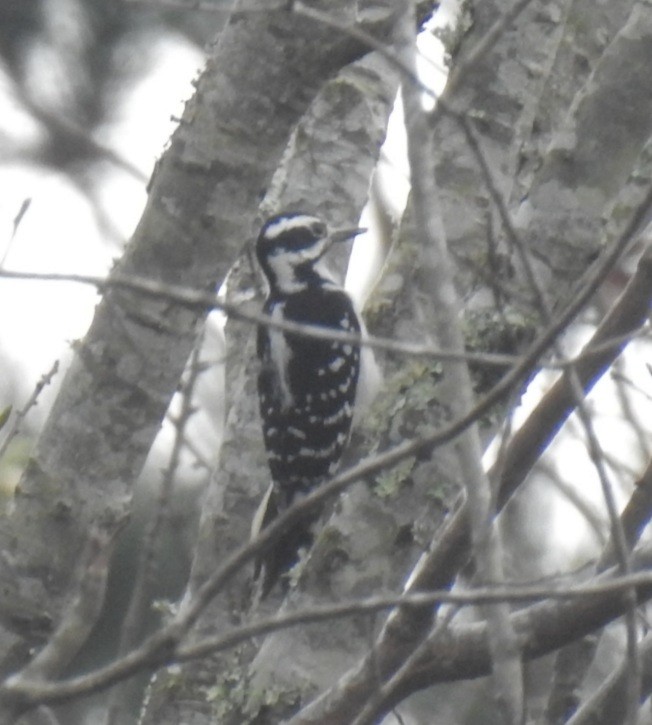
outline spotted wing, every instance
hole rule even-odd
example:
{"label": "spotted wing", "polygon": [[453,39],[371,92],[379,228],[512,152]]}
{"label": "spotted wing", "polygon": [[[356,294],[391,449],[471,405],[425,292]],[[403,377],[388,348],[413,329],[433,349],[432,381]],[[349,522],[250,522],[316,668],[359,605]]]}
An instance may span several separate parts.
{"label": "spotted wing", "polygon": [[[356,344],[316,339],[260,326],[258,337],[258,349],[262,362],[258,383],[263,430],[272,477],[277,493],[277,507],[282,510],[288,506],[297,492],[309,490],[335,472],[349,437],[359,373],[360,351]],[[360,334],[359,321],[350,299],[343,291],[332,289],[308,289],[281,299],[267,301],[266,312],[275,318]]]}

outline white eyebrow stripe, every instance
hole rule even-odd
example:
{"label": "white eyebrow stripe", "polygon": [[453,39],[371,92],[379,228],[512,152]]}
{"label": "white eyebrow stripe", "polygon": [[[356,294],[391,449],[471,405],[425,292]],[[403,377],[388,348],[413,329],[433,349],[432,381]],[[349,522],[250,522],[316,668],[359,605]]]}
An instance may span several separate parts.
{"label": "white eyebrow stripe", "polygon": [[298,227],[306,227],[315,222],[320,223],[319,219],[310,215],[298,215],[300,216],[283,217],[270,224],[265,230],[265,237],[268,239],[274,239],[287,232]]}

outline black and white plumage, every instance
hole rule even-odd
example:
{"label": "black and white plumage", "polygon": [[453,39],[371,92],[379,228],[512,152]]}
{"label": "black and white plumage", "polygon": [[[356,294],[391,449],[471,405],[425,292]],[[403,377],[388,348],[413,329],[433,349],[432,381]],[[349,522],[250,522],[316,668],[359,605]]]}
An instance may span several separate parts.
{"label": "black and white plumage", "polygon": [[[260,325],[258,330],[257,351],[261,366],[258,379],[259,404],[272,483],[257,513],[252,529],[254,534],[291,505],[297,495],[306,494],[335,473],[349,438],[360,374],[361,358],[360,347],[354,344],[313,338]],[[320,260],[333,243],[350,239],[365,230],[355,229],[330,234],[321,219],[302,213],[287,213],[270,218],[262,228],[256,244],[257,259],[267,281],[268,293],[262,310],[274,320],[289,321],[361,334],[363,327],[350,296],[329,275]],[[266,594],[280,575],[295,563],[299,548],[310,543],[313,518],[297,525],[261,556],[257,566],[258,574],[262,568],[262,595]]]}

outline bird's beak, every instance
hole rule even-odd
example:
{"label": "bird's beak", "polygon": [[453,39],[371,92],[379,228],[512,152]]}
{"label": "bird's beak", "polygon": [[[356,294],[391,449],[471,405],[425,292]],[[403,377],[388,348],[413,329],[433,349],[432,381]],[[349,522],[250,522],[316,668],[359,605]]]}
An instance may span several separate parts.
{"label": "bird's beak", "polygon": [[333,232],[330,236],[330,240],[332,244],[349,240],[356,236],[367,232],[367,228],[356,228],[352,229],[341,230]]}
{"label": "bird's beak", "polygon": [[354,228],[350,229],[340,230],[330,233],[321,252],[320,257],[327,253],[332,247],[336,243],[344,242],[368,231],[366,228]]}

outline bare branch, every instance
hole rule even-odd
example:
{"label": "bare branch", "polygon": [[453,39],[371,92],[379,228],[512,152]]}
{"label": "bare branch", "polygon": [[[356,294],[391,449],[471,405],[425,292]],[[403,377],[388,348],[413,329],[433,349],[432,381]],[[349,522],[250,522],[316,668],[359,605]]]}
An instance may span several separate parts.
{"label": "bare branch", "polygon": [[[629,689],[630,669],[627,660],[606,678],[596,692],[592,694],[571,719],[567,721],[567,725],[609,725],[620,720],[624,711],[629,708],[631,702]],[[640,644],[640,656],[644,681],[643,694],[647,695],[650,691],[652,676],[652,637],[648,634]],[[637,700],[637,714],[639,704]]]}
{"label": "bare branch", "polygon": [[39,397],[44,388],[49,385],[59,369],[59,360],[56,360],[48,372],[43,375],[37,383],[33,392],[22,408],[15,415],[10,426],[5,432],[5,436],[0,446],[0,459],[4,456],[11,442],[19,432],[21,424],[31,408],[36,406]]}
{"label": "bare branch", "polygon": [[[103,689],[143,669],[154,669],[165,664],[203,657],[213,652],[235,646],[246,639],[282,628],[348,616],[372,613],[397,606],[419,609],[437,602],[453,603],[461,606],[497,602],[525,602],[542,598],[554,600],[533,606],[510,616],[524,642],[524,650],[528,658],[537,657],[558,647],[560,640],[581,636],[589,629],[600,627],[622,614],[622,592],[636,586],[641,602],[652,597],[652,575],[648,570],[652,552],[644,549],[635,561],[636,573],[623,577],[611,575],[611,571],[604,574],[594,583],[573,587],[555,588],[551,586],[486,587],[466,592],[441,591],[380,597],[313,607],[302,611],[285,613],[240,627],[224,635],[186,646],[182,644],[184,632],[179,626],[179,617],[150,638],[140,647],[112,663],[93,672],[58,683],[29,680],[21,675],[10,678],[0,689],[0,698],[21,702],[25,706],[59,702]],[[477,623],[456,628],[450,638],[434,644],[426,659],[435,679],[441,676],[441,682],[488,674],[490,665],[487,641],[487,624]],[[438,647],[451,653],[444,658]],[[473,657],[473,647],[477,653],[477,662]],[[585,626],[578,626],[578,621],[583,621]]]}
{"label": "bare branch", "polygon": [[[431,295],[430,305],[436,338],[442,346],[461,352],[464,348],[464,337],[461,327],[460,304],[454,285],[454,273],[440,213],[439,196],[434,177],[434,145],[422,106],[420,94],[412,84],[403,83],[402,94],[408,139],[408,155],[411,173],[412,192],[418,238],[421,242],[419,270],[416,281],[422,290],[429,290]],[[468,504],[473,553],[478,565],[479,580],[499,582],[503,579],[503,557],[499,534],[494,517],[494,504],[490,481],[483,468],[481,441],[476,423],[468,426],[456,439],[455,453]],[[483,608],[489,626],[494,692],[506,723],[516,725],[522,721],[524,708],[521,663],[516,640],[509,621],[509,609],[504,604]],[[468,365],[458,362],[444,361],[441,393],[453,417],[462,417],[474,408],[473,387]],[[397,24],[398,51],[416,73],[414,5],[409,1],[404,3],[403,21]]]}
{"label": "bare branch", "polygon": [[213,294],[177,285],[162,283],[146,277],[114,275],[103,277],[90,275],[22,272],[6,270],[0,270],[0,277],[15,279],[73,282],[95,286],[101,291],[112,287],[130,290],[150,297],[177,303],[182,306],[207,310],[220,310],[232,317],[256,324],[260,324],[317,339],[336,340],[414,356],[432,357],[436,359],[466,361],[498,367],[508,367],[519,361],[518,357],[500,354],[463,352],[440,349],[433,345],[371,336],[362,337],[356,334],[285,321],[274,320],[267,315],[253,311],[246,306],[228,302]]}
{"label": "bare branch", "polygon": [[[577,404],[577,411],[588,439],[589,454],[598,475],[611,526],[613,548],[621,573],[626,574],[631,571],[630,554],[623,525],[620,518],[612,487],[605,468],[602,448],[596,434],[583,397],[583,391],[579,377],[572,368],[568,373],[572,394]],[[636,597],[635,590],[630,590],[625,595],[626,609],[625,618],[627,638],[627,690],[625,722],[631,725],[637,725],[640,694],[641,665],[637,646]]]}

